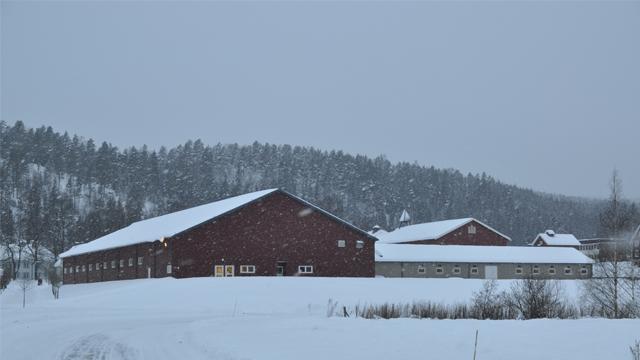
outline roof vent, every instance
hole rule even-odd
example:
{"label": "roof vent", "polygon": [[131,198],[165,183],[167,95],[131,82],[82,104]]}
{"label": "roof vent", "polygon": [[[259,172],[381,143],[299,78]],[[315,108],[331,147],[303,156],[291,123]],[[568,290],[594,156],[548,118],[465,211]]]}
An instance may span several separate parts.
{"label": "roof vent", "polygon": [[547,230],[545,231],[546,235],[551,236],[549,237],[553,237],[555,234],[555,232],[554,231],[549,229],[550,230]]}

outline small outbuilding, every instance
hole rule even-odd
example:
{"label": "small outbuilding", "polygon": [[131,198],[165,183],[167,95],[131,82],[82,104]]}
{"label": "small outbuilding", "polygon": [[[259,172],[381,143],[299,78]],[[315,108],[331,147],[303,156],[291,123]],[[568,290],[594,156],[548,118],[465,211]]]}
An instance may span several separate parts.
{"label": "small outbuilding", "polygon": [[376,243],[376,275],[386,277],[443,278],[512,279],[529,278],[552,279],[584,279],[592,277],[592,265],[594,261],[577,250],[572,248],[537,247],[517,246],[470,246],[444,245],[422,246],[406,244],[388,244]]}
{"label": "small outbuilding", "polygon": [[424,223],[404,226],[388,232],[381,230],[372,232],[373,236],[378,237],[379,243],[390,244],[409,244],[432,245],[482,245],[505,246],[512,240],[507,236],[484,223],[474,218],[464,218],[462,219],[456,219]]}
{"label": "small outbuilding", "polygon": [[543,233],[538,234],[534,240],[530,245],[533,246],[546,246],[567,247],[571,247],[577,249],[579,249],[581,245],[580,241],[572,234],[557,234],[552,230],[547,230]]}

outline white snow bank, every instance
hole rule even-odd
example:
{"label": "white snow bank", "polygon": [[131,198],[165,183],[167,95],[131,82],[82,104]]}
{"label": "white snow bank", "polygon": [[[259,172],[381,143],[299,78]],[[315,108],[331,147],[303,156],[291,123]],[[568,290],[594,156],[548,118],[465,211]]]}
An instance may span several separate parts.
{"label": "white snow bank", "polygon": [[516,246],[481,246],[459,245],[427,245],[393,244],[376,243],[376,262],[453,262],[476,263],[542,263],[565,264],[589,264],[595,261],[573,248]]}
{"label": "white snow bank", "polygon": [[216,217],[264,196],[278,189],[270,189],[241,195],[172,213],[136,222],[124,228],[87,243],[75,246],[60,255],[61,258],[103,250],[158,240],[164,237],[169,237]]}
{"label": "white snow bank", "polygon": [[[607,320],[603,319],[504,321],[398,319],[394,320],[374,320],[331,318],[325,316],[328,298],[350,306],[360,303],[405,302],[424,300],[459,302],[468,300],[473,292],[481,287],[483,281],[458,279],[394,279],[276,278],[211,278],[138,280],[62,286],[60,300],[52,300],[48,288],[40,287],[27,294],[28,304],[25,309],[20,308],[21,295],[14,285],[0,295],[0,358],[16,360],[39,359],[168,359],[272,359],[285,360],[364,359],[373,360],[426,358],[441,359],[469,359],[472,353],[475,330],[479,330],[478,359],[507,360],[570,359],[591,360],[628,358],[628,345],[639,337],[640,320]],[[577,298],[580,281],[561,281],[572,300]],[[503,280],[497,282],[502,289],[513,281]],[[532,339],[545,346],[532,346]]]}

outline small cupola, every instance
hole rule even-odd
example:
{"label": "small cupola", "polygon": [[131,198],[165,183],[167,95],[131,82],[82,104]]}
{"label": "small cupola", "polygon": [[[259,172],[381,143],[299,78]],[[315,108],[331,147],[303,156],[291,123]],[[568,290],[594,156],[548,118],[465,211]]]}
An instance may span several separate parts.
{"label": "small cupola", "polygon": [[400,227],[404,226],[409,224],[411,220],[409,213],[405,210],[404,209],[399,219]]}

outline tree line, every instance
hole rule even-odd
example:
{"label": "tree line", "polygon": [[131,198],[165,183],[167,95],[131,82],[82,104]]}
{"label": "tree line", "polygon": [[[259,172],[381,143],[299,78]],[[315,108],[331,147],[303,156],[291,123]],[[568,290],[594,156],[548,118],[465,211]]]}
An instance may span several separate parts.
{"label": "tree line", "polygon": [[[309,200],[364,229],[377,225],[389,230],[398,226],[398,218],[403,209],[407,209],[415,223],[462,217],[474,217],[511,236],[516,244],[525,244],[547,228],[576,234],[579,238],[605,235],[606,230],[600,226],[601,214],[608,203],[604,201],[547,194],[503,183],[485,174],[464,174],[452,169],[439,169],[408,162],[392,163],[382,156],[374,158],[335,151],[323,151],[309,147],[255,143],[249,145],[227,144],[206,145],[198,139],[172,148],[149,149],[145,146],[120,149],[106,142],[98,145],[91,139],[54,131],[51,127],[29,128],[19,121],[11,125],[0,121],[0,234],[4,242],[22,241],[44,245],[56,255],[77,243],[87,242],[136,221],[251,191],[278,187]],[[638,218],[636,204],[623,202],[634,219]]]}

